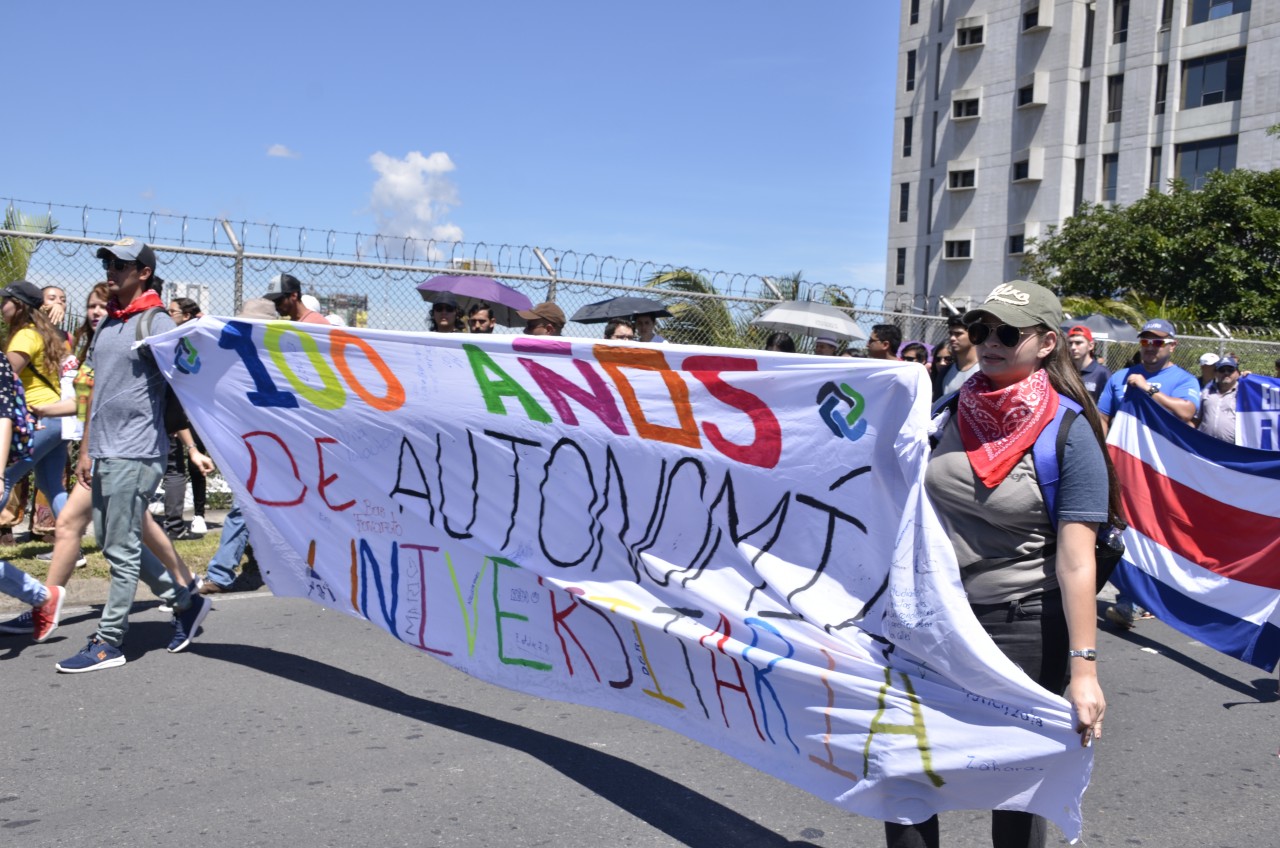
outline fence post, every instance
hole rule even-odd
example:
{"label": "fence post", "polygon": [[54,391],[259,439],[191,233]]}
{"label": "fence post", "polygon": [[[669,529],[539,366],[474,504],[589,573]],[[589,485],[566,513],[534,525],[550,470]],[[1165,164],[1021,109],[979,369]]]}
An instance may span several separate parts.
{"label": "fence post", "polygon": [[243,305],[243,293],[244,249],[237,239],[232,228],[226,219],[222,219],[221,223],[236,254],[234,262],[234,291],[233,295],[234,305],[234,313],[238,315]]}
{"label": "fence post", "polygon": [[554,304],[556,296],[557,276],[555,271],[546,259],[538,247],[533,247],[533,252],[550,278],[547,290],[546,301]]}

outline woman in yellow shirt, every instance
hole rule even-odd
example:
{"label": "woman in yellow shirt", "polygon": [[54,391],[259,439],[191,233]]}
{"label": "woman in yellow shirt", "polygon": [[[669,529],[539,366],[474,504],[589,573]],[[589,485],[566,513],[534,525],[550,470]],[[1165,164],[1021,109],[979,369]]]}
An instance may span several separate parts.
{"label": "woman in yellow shirt", "polygon": [[[0,289],[0,311],[9,329],[6,356],[14,372],[22,382],[28,407],[57,402],[60,398],[60,379],[62,364],[69,354],[64,336],[39,309],[44,302],[40,288],[24,280],[18,280]],[[4,470],[4,492],[0,494],[0,510],[4,507],[14,486],[34,469],[37,489],[44,494],[55,515],[61,511],[67,497],[63,483],[66,469],[67,451],[59,428],[42,427],[34,430],[31,455],[18,458]]]}

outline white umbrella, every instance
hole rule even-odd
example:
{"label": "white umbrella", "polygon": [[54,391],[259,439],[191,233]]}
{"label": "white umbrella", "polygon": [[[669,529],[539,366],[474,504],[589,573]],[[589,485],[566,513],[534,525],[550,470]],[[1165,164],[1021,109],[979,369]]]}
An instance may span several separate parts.
{"label": "white umbrella", "polygon": [[848,313],[834,306],[810,301],[783,301],[765,311],[751,321],[752,325],[775,331],[812,336],[827,335],[847,340],[867,340],[869,335],[852,318]]}

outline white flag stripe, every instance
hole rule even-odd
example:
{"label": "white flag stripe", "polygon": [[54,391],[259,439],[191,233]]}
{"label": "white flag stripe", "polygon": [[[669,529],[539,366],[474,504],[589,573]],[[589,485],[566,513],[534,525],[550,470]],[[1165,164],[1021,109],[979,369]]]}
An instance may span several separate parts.
{"label": "white flag stripe", "polygon": [[1280,592],[1270,589],[1236,581],[1217,574],[1183,557],[1134,531],[1125,533],[1126,560],[1144,572],[1193,600],[1252,623],[1261,625],[1267,621],[1280,626]]}
{"label": "white flag stripe", "polygon": [[1249,474],[1219,465],[1208,459],[1188,452],[1170,441],[1153,428],[1144,426],[1122,409],[1114,420],[1110,433],[1109,443],[1140,459],[1157,471],[1190,488],[1212,495],[1219,503],[1257,514],[1280,518],[1280,481]]}

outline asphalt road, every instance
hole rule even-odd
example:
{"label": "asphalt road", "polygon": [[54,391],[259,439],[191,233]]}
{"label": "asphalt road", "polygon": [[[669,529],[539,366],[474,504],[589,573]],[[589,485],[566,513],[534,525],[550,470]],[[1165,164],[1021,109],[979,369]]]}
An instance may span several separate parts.
{"label": "asphalt road", "polygon": [[[5,727],[0,762],[0,845],[5,846],[468,846],[842,846],[883,846],[882,824],[853,816],[676,734],[622,716],[515,694],[465,677],[366,624],[302,601],[255,595],[221,598],[189,654],[168,655],[168,622],[151,603],[134,616],[123,668],[75,676],[55,674],[52,663],[77,651],[93,630],[97,610],[71,609],[52,641],[39,646],[22,637],[0,636],[0,703]],[[1100,636],[1103,682],[1110,706],[1085,807],[1087,846],[1280,846],[1280,707],[1275,676],[1226,658],[1156,622],[1143,622],[1133,634]],[[988,845],[988,815],[976,812],[943,814],[944,845]],[[1065,844],[1055,829],[1049,844]]]}

